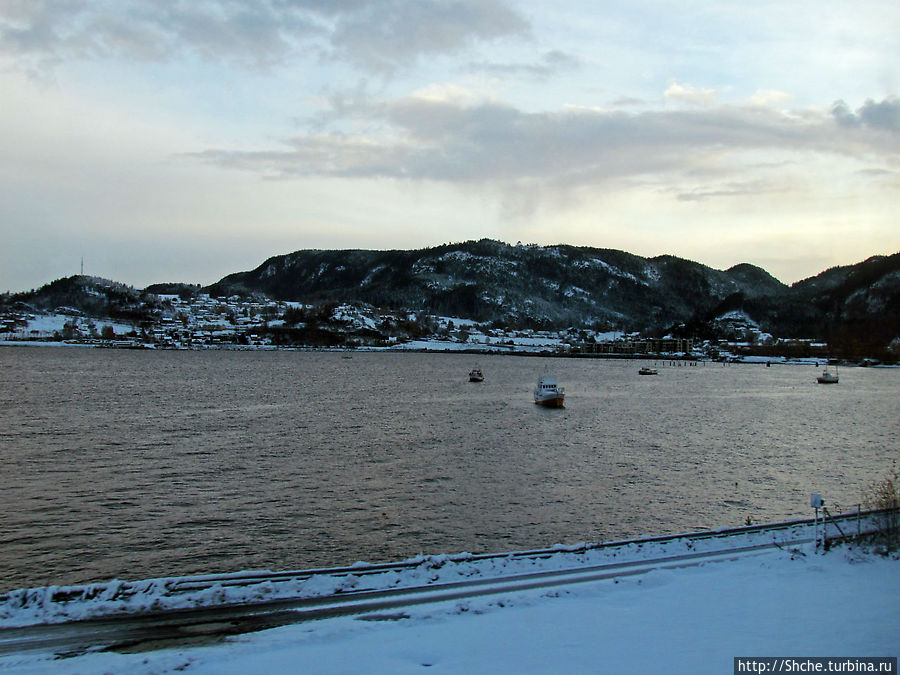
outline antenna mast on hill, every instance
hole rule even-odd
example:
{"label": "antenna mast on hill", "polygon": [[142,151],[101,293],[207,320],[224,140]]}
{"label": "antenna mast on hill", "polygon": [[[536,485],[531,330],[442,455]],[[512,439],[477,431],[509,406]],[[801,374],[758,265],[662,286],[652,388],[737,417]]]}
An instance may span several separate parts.
{"label": "antenna mast on hill", "polygon": [[81,260],[81,271],[80,273],[82,277],[84,274],[84,260],[82,255]]}

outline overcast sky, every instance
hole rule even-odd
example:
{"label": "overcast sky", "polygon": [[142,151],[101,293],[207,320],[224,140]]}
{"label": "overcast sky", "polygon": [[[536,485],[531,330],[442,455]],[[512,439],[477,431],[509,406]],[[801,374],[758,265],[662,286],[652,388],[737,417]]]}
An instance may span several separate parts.
{"label": "overcast sky", "polygon": [[900,251],[900,3],[885,0],[617,1],[466,0],[0,0],[0,290],[23,291],[80,271],[138,286],[166,280],[208,284],[229,273],[253,268],[270,256],[308,248],[417,248],[486,237],[513,243],[570,244],[621,249],[644,256],[672,254],[722,269],[744,262],[760,265],[787,284],[841,264]]}

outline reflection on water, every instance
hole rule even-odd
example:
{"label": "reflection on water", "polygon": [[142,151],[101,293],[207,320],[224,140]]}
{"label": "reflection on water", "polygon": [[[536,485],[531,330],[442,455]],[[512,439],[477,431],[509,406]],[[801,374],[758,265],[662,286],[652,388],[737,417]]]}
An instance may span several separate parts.
{"label": "reflection on water", "polygon": [[[813,367],[657,363],[658,377],[639,377],[639,362],[446,354],[276,352],[160,352],[0,347],[0,511],[0,588],[264,568],[285,569],[399,559],[420,553],[499,551],[681,531],[807,516],[809,492],[821,492],[830,503],[854,508],[864,487],[883,473],[900,445],[900,370],[842,369],[840,386],[817,386]],[[544,371],[556,375],[568,393],[565,410],[544,409],[532,403],[533,384]],[[474,364],[484,369],[486,381],[469,384],[467,374]]]}

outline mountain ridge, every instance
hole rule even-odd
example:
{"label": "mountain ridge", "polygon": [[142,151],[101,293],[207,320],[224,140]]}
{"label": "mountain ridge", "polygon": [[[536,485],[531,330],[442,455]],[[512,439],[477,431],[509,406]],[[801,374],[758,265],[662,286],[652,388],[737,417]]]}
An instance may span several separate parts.
{"label": "mountain ridge", "polygon": [[614,249],[557,244],[552,246],[514,245],[487,239],[414,250],[302,250],[271,257],[252,270],[230,274],[206,289],[213,294],[262,294],[279,299],[318,303],[333,298],[382,306],[404,306],[480,320],[539,325],[558,325],[567,322],[646,330],[686,320],[715,306],[720,300],[736,291],[752,297],[788,288],[761,268],[744,263],[724,271],[668,254],[649,258]]}
{"label": "mountain ridge", "polygon": [[[499,328],[561,328],[574,327],[690,337],[740,335],[732,317],[745,316],[748,324],[778,337],[848,340],[860,332],[883,347],[900,336],[900,254],[873,256],[853,265],[834,267],[788,286],[754,264],[740,263],[723,271],[669,254],[648,258],[614,249],[559,244],[551,246],[509,244],[487,238],[412,250],[306,249],[269,257],[252,270],[232,273],[205,288],[185,283],[154,284],[140,291],[109,281],[104,290],[89,288],[84,276],[65,283],[60,279],[35,292],[4,296],[6,303],[17,301],[48,308],[64,305],[110,316],[153,318],[160,308],[159,294],[190,296],[200,292],[216,296],[238,296],[316,305],[352,304],[369,306],[382,311],[463,318]],[[726,315],[732,318],[724,324],[719,319]]]}
{"label": "mountain ridge", "polygon": [[[759,295],[760,278],[767,282],[766,294],[776,287],[787,288],[762,269],[745,264],[726,272],[670,255],[646,258],[619,250],[561,244],[551,246],[513,245],[487,239],[414,250],[301,250],[268,258],[255,269],[228,275],[206,289],[213,294],[261,294],[278,299],[318,303],[332,298],[381,306],[413,307],[434,313],[446,313],[484,321],[498,321],[542,325],[559,325],[568,321],[642,330],[690,318],[701,310],[708,310],[729,293],[742,292],[750,296]],[[675,284],[678,293],[668,290]]]}

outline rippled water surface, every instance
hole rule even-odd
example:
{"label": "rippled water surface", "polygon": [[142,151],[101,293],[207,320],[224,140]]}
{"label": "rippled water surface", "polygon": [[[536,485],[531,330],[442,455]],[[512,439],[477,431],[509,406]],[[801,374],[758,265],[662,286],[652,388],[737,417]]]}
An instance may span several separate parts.
{"label": "rippled water surface", "polygon": [[[279,352],[178,352],[0,347],[0,589],[264,568],[285,569],[401,559],[415,554],[499,551],[654,534],[809,516],[809,492],[821,492],[829,503],[854,508],[867,484],[883,475],[900,447],[900,369],[844,368],[839,386],[817,386],[815,367],[657,363],[659,376],[638,376],[640,362],[446,354]],[[544,409],[532,403],[533,382],[544,372],[556,375],[568,392],[565,410]],[[486,372],[484,383],[468,383],[466,373],[476,364]]]}

